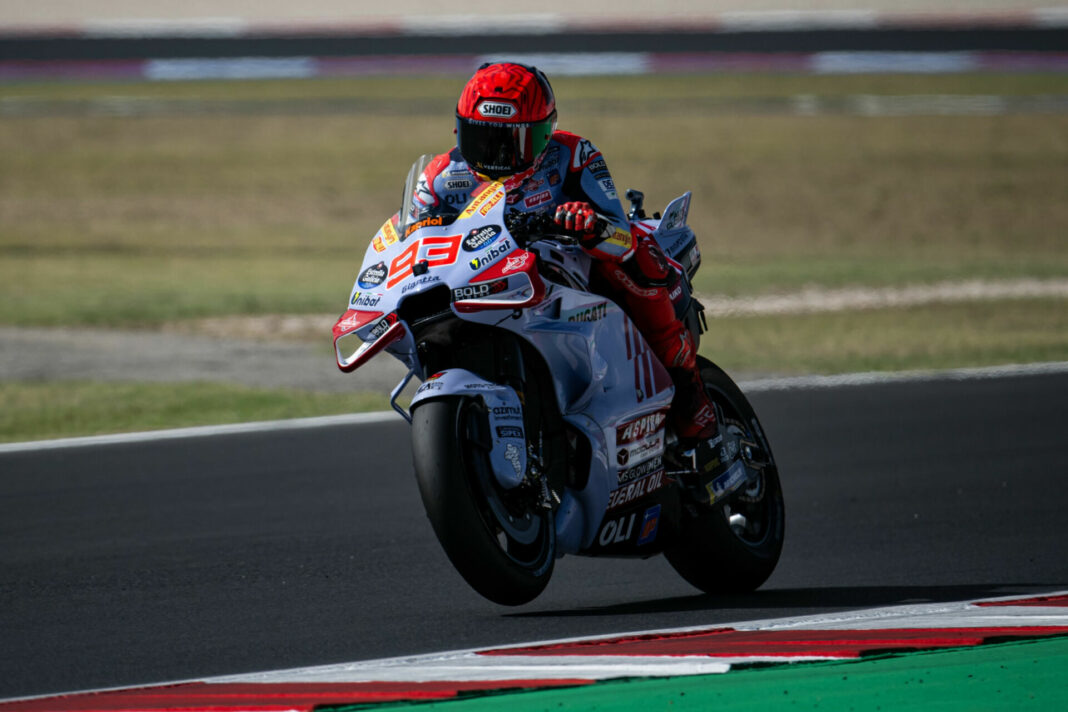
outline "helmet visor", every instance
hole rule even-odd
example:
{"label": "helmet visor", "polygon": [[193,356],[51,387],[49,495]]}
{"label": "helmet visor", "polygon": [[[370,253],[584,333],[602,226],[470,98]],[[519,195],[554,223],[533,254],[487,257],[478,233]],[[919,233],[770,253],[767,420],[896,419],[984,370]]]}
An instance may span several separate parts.
{"label": "helmet visor", "polygon": [[457,116],[457,145],[462,155],[469,165],[479,172],[495,178],[520,172],[532,166],[537,158],[543,153],[554,130],[556,117],[555,112],[544,120],[530,123],[508,123],[479,121]]}

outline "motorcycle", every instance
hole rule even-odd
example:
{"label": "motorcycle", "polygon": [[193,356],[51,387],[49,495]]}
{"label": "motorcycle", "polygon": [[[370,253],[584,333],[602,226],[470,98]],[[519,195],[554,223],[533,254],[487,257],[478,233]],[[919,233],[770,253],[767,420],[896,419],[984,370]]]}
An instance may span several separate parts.
{"label": "motorcycle", "polygon": [[[548,584],[556,559],[564,555],[647,557],[662,553],[684,579],[707,593],[749,592],[762,585],[777,565],[784,537],[784,507],[778,472],[768,440],[751,405],[731,378],[711,361],[698,357],[703,383],[715,405],[720,432],[699,445],[678,442],[668,417],[673,395],[672,380],[623,309],[589,289],[591,260],[573,238],[560,233],[546,214],[509,210],[504,185],[490,181],[473,190],[467,204],[419,214],[413,207],[418,178],[431,156],[422,156],[409,170],[400,210],[382,225],[368,247],[345,312],[332,328],[338,367],[349,373],[385,350],[409,369],[391,395],[391,406],[410,423],[414,470],[427,516],[449,560],[474,590],[500,605],[519,605],[535,599]],[[690,293],[690,281],[700,265],[700,252],[688,220],[690,192],[672,201],[661,215],[645,216],[642,193],[627,191],[633,227],[651,232],[669,258],[681,267],[686,325],[697,340],[705,326],[702,306]],[[421,381],[406,411],[397,399],[414,376]]]}

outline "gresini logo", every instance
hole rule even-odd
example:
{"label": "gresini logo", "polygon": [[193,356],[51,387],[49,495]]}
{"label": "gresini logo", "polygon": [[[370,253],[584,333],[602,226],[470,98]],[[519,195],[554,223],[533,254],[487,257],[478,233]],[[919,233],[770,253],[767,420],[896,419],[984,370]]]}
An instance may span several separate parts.
{"label": "gresini logo", "polygon": [[508,118],[513,116],[516,112],[516,108],[509,103],[493,101],[483,101],[479,106],[477,110],[480,115],[487,118]]}

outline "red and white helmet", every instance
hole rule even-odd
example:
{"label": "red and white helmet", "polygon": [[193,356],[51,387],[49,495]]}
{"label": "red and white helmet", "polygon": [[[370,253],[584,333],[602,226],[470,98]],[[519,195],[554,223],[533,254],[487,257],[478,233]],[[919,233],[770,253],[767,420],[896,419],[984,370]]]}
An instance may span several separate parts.
{"label": "red and white helmet", "polygon": [[520,173],[534,166],[544,152],[556,126],[556,109],[553,91],[544,73],[534,67],[513,63],[483,64],[465,86],[458,103],[456,113],[457,146],[465,161],[476,171],[495,179]]}

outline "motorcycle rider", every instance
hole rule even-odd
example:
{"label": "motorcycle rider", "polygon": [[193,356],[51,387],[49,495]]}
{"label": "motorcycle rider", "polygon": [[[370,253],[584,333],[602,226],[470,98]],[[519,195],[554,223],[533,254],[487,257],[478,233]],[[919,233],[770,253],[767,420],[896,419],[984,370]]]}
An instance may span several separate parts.
{"label": "motorcycle rider", "polygon": [[680,267],[668,260],[650,233],[637,229],[633,233],[601,153],[585,138],[556,129],[557,117],[554,93],[544,73],[532,66],[508,62],[483,64],[465,86],[456,107],[456,147],[429,162],[418,182],[413,208],[418,212],[465,205],[479,182],[494,180],[504,183],[510,207],[523,211],[553,209],[554,222],[565,232],[575,236],[594,261],[590,286],[623,307],[671,376],[676,388],[672,411],[676,432],[685,442],[713,437],[717,431],[713,406],[703,388],[697,366],[695,342],[677,314],[676,301],[682,296]]}

